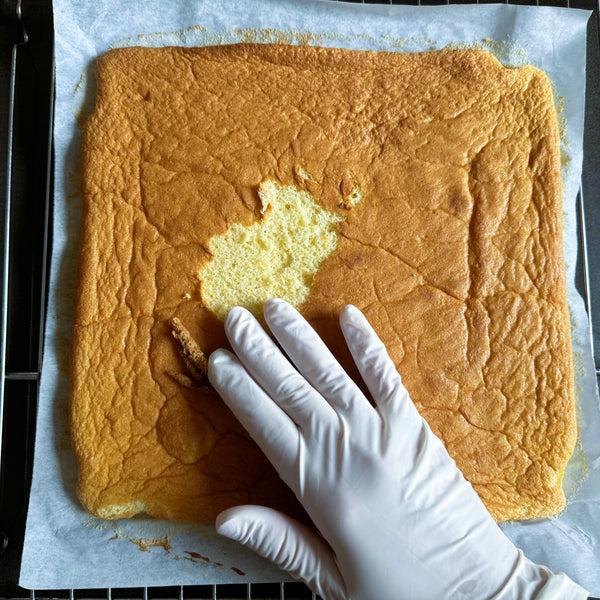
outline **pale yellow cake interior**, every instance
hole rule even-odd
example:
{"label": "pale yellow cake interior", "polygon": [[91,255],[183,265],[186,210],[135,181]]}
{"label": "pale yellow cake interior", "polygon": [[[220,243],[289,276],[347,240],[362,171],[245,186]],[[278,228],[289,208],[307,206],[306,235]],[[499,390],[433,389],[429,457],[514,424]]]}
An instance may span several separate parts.
{"label": "pale yellow cake interior", "polygon": [[265,302],[270,298],[276,297],[285,299],[297,308],[309,297],[314,275],[320,265],[337,247],[339,239],[337,224],[344,218],[321,207],[310,193],[293,185],[285,185],[272,180],[261,183],[259,194],[262,204],[262,216],[249,226],[236,222],[225,234],[211,238],[209,246],[214,257],[199,274],[203,300],[222,320],[233,306],[244,306],[260,318]]}

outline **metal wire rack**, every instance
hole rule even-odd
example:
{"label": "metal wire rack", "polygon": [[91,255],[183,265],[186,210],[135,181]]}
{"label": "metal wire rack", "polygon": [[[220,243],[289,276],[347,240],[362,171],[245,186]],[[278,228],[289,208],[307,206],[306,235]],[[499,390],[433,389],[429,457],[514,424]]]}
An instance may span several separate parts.
{"label": "metal wire rack", "polygon": [[[183,599],[315,600],[316,596],[301,583],[184,586],[153,588],[87,590],[24,590],[17,585],[32,462],[36,407],[43,346],[47,282],[52,230],[52,134],[54,82],[52,0],[0,0],[0,166],[0,339],[0,598],[28,598],[32,600],[49,598],[156,599]],[[600,155],[600,49],[598,0],[510,0],[513,4],[544,5],[583,8],[594,11],[588,30],[588,62],[583,177],[577,204],[579,222],[580,250],[575,282],[584,298],[592,328],[592,313],[600,314]],[[475,2],[463,0],[336,0],[361,3],[428,5]],[[596,375],[600,378],[600,327],[592,331],[596,349]],[[591,202],[584,206],[584,194]]]}

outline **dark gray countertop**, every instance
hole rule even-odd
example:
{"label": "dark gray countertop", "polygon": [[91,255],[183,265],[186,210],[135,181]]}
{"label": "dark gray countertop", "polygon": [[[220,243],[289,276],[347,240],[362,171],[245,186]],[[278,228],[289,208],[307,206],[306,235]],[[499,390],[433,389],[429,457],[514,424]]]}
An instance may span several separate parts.
{"label": "dark gray countertop", "polygon": [[[13,226],[15,241],[10,249],[19,267],[10,276],[14,296],[8,308],[9,333],[18,332],[18,340],[13,343],[7,357],[7,370],[18,374],[37,373],[40,361],[39,330],[43,321],[43,277],[40,262],[44,252],[45,211],[52,201],[46,195],[46,170],[51,149],[48,145],[51,118],[50,111],[52,92],[52,17],[50,0],[0,0],[0,132],[4,132],[7,125],[12,45],[20,34],[12,15],[17,4],[22,7],[24,21],[30,34],[28,44],[21,47],[17,57],[19,69],[15,135],[21,134],[22,142],[14,144],[13,192],[26,210],[15,210]],[[184,598],[216,598],[217,590],[210,587],[131,590],[65,590],[30,593],[16,586],[31,465],[31,443],[33,439],[37,386],[37,379],[13,379],[6,382],[7,401],[5,415],[4,447],[11,449],[9,460],[3,460],[0,475],[0,529],[6,532],[8,545],[4,554],[0,537],[0,598]],[[582,182],[587,248],[587,286],[583,259],[579,261],[577,284],[584,298],[589,298],[593,324],[596,372],[600,367],[600,48],[598,0],[540,0],[539,4],[585,8],[594,11],[588,26],[588,51],[586,101],[586,121]],[[303,586],[291,584],[284,589],[276,586],[219,586],[218,598],[263,598],[310,599],[311,595]],[[6,188],[6,135],[0,141],[0,190]],[[393,0],[394,4],[444,4],[445,0]],[[510,0],[517,4],[536,4],[539,0]],[[473,0],[449,0],[453,3],[473,2]],[[387,0],[373,0],[385,4]]]}

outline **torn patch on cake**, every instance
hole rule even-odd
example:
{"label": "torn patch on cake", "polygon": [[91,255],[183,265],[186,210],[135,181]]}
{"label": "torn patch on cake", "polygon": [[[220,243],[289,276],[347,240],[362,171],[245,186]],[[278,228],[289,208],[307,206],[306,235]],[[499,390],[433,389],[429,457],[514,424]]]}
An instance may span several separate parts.
{"label": "torn patch on cake", "polygon": [[[260,186],[258,192],[262,204],[261,217],[248,226],[237,222],[224,234],[213,237],[207,244],[213,257],[199,273],[202,301],[222,320],[234,306],[244,306],[260,319],[266,301],[274,297],[282,298],[297,308],[307,300],[312,288],[314,276],[322,264],[337,248],[340,236],[338,225],[345,217],[322,207],[310,192],[294,185],[285,185],[273,180],[266,180]],[[340,184],[344,207],[348,211],[363,198],[357,179],[349,170]]]}

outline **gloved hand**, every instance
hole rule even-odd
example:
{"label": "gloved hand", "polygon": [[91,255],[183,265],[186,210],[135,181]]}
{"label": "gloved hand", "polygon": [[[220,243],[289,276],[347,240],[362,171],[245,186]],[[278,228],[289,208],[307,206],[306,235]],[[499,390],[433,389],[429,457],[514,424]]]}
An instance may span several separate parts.
{"label": "gloved hand", "polygon": [[304,319],[291,306],[280,300],[271,300],[264,309],[265,320],[289,360],[246,309],[234,308],[226,318],[226,334],[237,356],[221,349],[212,354],[209,361],[209,380],[298,497],[320,534],[276,511],[262,507],[242,506],[227,510],[217,518],[217,532],[246,545],[303,581],[326,600],[479,599],[586,599],[587,593],[563,574],[554,574],[526,559],[503,534],[412,403],[386,350],[360,311],[350,305],[341,310],[340,323],[345,339],[375,405],[371,404]]}

